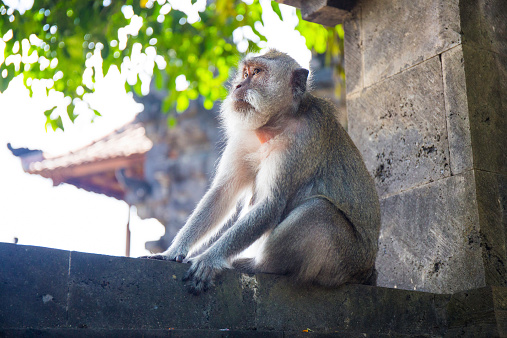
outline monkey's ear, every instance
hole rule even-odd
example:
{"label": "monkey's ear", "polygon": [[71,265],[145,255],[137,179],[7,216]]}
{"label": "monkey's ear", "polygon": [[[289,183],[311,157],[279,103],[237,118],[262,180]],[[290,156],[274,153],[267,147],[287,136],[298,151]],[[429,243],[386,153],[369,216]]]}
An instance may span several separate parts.
{"label": "monkey's ear", "polygon": [[310,72],[306,69],[302,68],[298,68],[293,71],[291,79],[291,84],[294,97],[298,97],[302,95],[306,92],[307,81],[309,73]]}

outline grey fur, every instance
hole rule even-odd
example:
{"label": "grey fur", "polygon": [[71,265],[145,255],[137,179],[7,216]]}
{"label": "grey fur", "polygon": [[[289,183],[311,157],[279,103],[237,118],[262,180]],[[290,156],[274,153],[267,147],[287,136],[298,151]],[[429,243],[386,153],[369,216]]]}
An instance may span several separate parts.
{"label": "grey fur", "polygon": [[[332,104],[305,91],[304,79],[308,74],[288,55],[272,50],[262,56],[249,58],[240,63],[238,73],[232,84],[229,95],[222,105],[222,119],[229,138],[212,185],[167,251],[153,258],[181,261],[183,257],[192,264],[186,277],[189,282],[190,291],[197,294],[209,287],[217,273],[226,268],[236,268],[246,272],[261,272],[292,275],[296,282],[335,286],[345,283],[373,283],[375,278],[374,265],[377,251],[380,222],[379,202],[373,181],[366,169],[359,152],[346,132],[337,121],[334,114],[336,108]],[[265,237],[265,241],[253,259],[238,258],[239,254],[261,237]],[[211,237],[207,244],[191,252],[192,247],[205,237]],[[249,195],[246,203],[237,203]],[[232,212],[238,204],[238,212]]]}

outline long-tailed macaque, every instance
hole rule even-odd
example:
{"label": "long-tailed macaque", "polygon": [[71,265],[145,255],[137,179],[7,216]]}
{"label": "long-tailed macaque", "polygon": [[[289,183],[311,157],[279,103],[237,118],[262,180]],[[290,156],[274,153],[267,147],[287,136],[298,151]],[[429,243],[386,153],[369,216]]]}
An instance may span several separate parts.
{"label": "long-tailed macaque", "polygon": [[[307,91],[308,71],[286,54],[271,49],[265,55],[247,58],[240,63],[228,96],[222,104],[221,116],[227,137],[227,144],[220,161],[213,183],[169,248],[161,254],[149,258],[192,263],[184,280],[189,280],[190,291],[196,294],[207,289],[220,271],[233,268],[250,273],[258,272],[291,275],[297,283],[311,283],[326,286],[336,286],[346,283],[372,283],[376,276],[374,267],[380,224],[379,202],[373,181],[366,168],[359,152],[348,135],[335,118],[335,107],[328,101],[315,97]],[[259,239],[263,239],[253,258],[241,258],[237,256]]]}

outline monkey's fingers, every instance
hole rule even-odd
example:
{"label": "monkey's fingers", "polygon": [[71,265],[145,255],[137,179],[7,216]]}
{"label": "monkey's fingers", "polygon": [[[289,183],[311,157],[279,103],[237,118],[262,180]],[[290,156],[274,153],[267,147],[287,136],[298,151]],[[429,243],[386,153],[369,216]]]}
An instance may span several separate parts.
{"label": "monkey's fingers", "polygon": [[192,264],[192,266],[188,269],[186,273],[182,279],[184,282],[189,280],[192,279],[196,271],[196,268],[194,264]]}
{"label": "monkey's fingers", "polygon": [[213,276],[216,274],[213,268],[206,266],[200,262],[198,263],[194,263],[190,269],[187,272],[182,281],[190,281],[187,285],[188,291],[194,295],[198,295],[202,292],[207,291],[212,284]]}
{"label": "monkey's fingers", "polygon": [[208,290],[208,285],[207,283],[203,283],[203,281],[197,280],[198,281],[193,280],[192,282],[187,285],[188,292],[196,296]]}
{"label": "monkey's fingers", "polygon": [[198,295],[203,292],[207,291],[212,284],[211,280],[207,279],[193,278],[192,280],[187,286],[189,292],[195,295]]}
{"label": "monkey's fingers", "polygon": [[202,262],[200,261],[196,262],[192,262],[192,260],[187,261],[191,264],[191,266],[187,271],[187,272],[183,278],[183,281],[187,281],[191,279],[201,279],[203,272],[206,268]]}

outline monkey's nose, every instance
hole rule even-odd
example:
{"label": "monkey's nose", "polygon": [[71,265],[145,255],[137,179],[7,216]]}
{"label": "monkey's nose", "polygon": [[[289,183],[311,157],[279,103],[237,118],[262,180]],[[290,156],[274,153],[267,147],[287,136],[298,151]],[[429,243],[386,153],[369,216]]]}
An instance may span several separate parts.
{"label": "monkey's nose", "polygon": [[235,89],[238,89],[242,87],[242,85],[240,84],[238,84]]}

